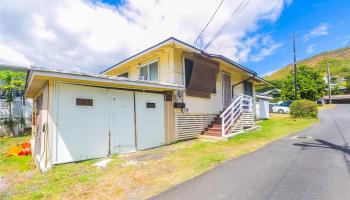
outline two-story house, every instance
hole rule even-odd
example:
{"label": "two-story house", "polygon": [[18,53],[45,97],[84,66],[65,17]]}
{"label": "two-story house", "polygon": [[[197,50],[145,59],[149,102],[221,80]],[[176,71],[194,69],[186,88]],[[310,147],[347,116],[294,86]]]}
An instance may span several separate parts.
{"label": "two-story house", "polygon": [[123,153],[151,148],[185,139],[195,138],[202,134],[212,137],[226,138],[234,135],[246,128],[254,127],[255,97],[254,88],[257,82],[265,81],[253,71],[223,56],[210,54],[174,38],[170,38],[158,44],[130,57],[98,74],[75,72],[37,68],[32,68],[29,73],[26,90],[26,96],[34,99],[34,120],[33,128],[35,155],[37,162],[41,169],[47,169],[53,164],[62,163],[101,157],[116,153]]}

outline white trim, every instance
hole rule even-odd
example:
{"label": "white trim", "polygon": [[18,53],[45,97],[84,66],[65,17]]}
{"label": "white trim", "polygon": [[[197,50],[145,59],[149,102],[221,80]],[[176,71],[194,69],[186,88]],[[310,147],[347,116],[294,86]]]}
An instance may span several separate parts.
{"label": "white trim", "polygon": [[55,102],[53,102],[54,104],[54,111],[53,116],[55,116],[53,132],[53,136],[52,137],[54,141],[53,140],[52,153],[53,155],[52,160],[52,164],[56,164],[57,162],[57,150],[58,144],[57,146],[58,138],[58,101],[59,93],[58,95],[59,89],[58,91],[59,84],[57,84],[57,81],[54,81],[54,96]]}

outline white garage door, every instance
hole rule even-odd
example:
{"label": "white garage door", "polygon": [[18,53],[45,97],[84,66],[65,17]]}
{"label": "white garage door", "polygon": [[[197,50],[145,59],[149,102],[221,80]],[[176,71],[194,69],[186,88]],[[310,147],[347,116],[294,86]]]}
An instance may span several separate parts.
{"label": "white garage door", "polygon": [[56,155],[56,163],[62,163],[95,158],[104,157],[108,155],[109,143],[109,113],[110,97],[107,96],[107,89],[59,83],[58,85],[57,102],[57,132]]}
{"label": "white garage door", "polygon": [[112,100],[111,111],[111,153],[127,153],[135,150],[135,132],[134,109],[134,93],[129,91],[115,90],[110,90],[110,95]]}
{"label": "white garage door", "polygon": [[164,142],[164,97],[162,94],[144,93],[135,93],[136,101],[136,122],[137,144],[137,149],[141,150],[161,146]]}

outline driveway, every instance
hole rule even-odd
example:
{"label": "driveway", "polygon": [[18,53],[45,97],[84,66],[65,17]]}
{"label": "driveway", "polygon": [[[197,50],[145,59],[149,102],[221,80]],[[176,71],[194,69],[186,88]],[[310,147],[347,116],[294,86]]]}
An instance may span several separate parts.
{"label": "driveway", "polygon": [[291,136],[284,138],[272,143],[257,151],[241,157],[226,162],[220,166],[204,174],[168,190],[153,198],[156,199],[211,199],[225,199],[254,200],[266,199],[281,200],[317,200],[321,199],[328,200],[350,200],[350,105],[339,105],[334,109],[320,111],[321,123],[313,126],[295,135],[306,136],[305,138],[298,138]]}

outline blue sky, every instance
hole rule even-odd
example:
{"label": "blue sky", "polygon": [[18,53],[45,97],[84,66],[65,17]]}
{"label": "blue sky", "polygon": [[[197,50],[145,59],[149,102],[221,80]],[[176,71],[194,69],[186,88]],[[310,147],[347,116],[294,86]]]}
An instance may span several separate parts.
{"label": "blue sky", "polygon": [[[33,0],[29,1],[15,0],[1,0],[0,31],[0,64],[8,64],[54,68],[78,71],[99,72],[122,60],[170,37],[175,37],[192,45],[199,34],[221,1],[218,0],[199,0],[179,0],[71,0],[49,1]],[[300,60],[321,52],[345,46],[350,39],[350,16],[349,12],[350,0],[251,0],[238,16],[234,18],[218,37],[214,40],[206,51],[210,53],[221,54],[258,72],[259,75],[265,75],[292,62],[291,45],[291,33],[296,32],[297,54],[297,59]],[[225,23],[244,0],[225,0],[212,21],[202,36],[200,44],[205,45],[212,40],[221,26]]]}
{"label": "blue sky", "polygon": [[[297,60],[299,60],[307,58],[318,53],[346,46],[350,39],[350,1],[344,0],[333,1],[331,0],[324,0],[320,1],[314,0],[295,0],[293,3],[284,9],[279,18],[275,23],[265,23],[261,24],[261,29],[257,32],[264,33],[270,33],[275,40],[284,44],[281,48],[272,55],[266,57],[262,60],[258,62],[250,62],[242,63],[255,70],[261,75],[268,73],[292,62],[292,37],[291,33],[295,31],[296,37]],[[326,31],[319,35],[309,38],[307,35],[314,29],[323,25],[326,27]],[[308,47],[311,48],[308,52]]]}

